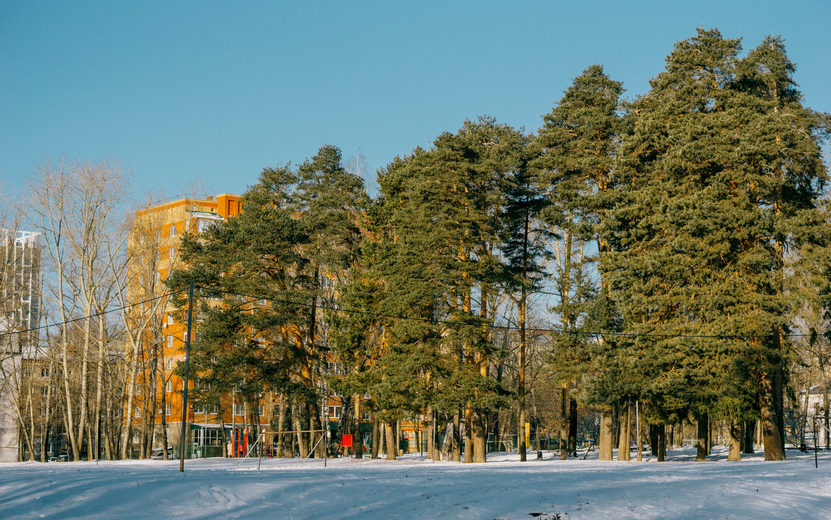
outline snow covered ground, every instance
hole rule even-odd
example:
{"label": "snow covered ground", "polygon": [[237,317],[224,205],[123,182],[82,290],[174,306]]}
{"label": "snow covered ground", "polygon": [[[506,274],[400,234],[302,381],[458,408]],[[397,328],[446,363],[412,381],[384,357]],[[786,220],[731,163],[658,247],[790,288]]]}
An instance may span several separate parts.
{"label": "snow covered ground", "polygon": [[693,449],[669,452],[670,462],[602,462],[595,459],[560,461],[554,453],[545,453],[545,460],[519,463],[516,454],[491,454],[488,464],[433,462],[414,455],[397,461],[330,459],[325,469],[322,460],[264,460],[259,471],[256,460],[207,459],[187,461],[184,475],[178,472],[178,461],[138,461],[0,464],[0,519],[55,518],[119,519],[124,518],[188,519],[243,518],[308,519],[533,519],[555,519],[626,519],[797,518],[802,520],[831,518],[831,453],[819,453],[819,468],[815,470],[813,454],[788,450],[789,461],[778,463],[764,462],[760,453],[736,463],[725,462],[724,452],[715,451],[712,462],[693,463]]}

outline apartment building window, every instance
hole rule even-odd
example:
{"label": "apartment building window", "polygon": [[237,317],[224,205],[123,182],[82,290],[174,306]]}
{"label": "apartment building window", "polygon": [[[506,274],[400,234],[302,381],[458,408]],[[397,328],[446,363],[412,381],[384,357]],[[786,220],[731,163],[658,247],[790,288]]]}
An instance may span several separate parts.
{"label": "apartment building window", "polygon": [[332,419],[339,419],[341,415],[341,411],[342,407],[340,406],[329,406],[328,408],[329,414],[329,418]]}
{"label": "apartment building window", "polygon": [[174,337],[172,336],[167,336],[167,346],[168,348],[172,348],[173,346]]}
{"label": "apartment building window", "polygon": [[244,404],[240,403],[234,403],[233,406],[233,412],[235,416],[240,416],[244,415]]}
{"label": "apartment building window", "polygon": [[41,368],[41,377],[44,378],[48,378],[49,376],[49,369],[47,368]]}
{"label": "apartment building window", "polygon": [[197,222],[197,233],[201,233],[207,230],[210,226],[214,224],[215,223],[211,221],[206,219],[198,219]]}
{"label": "apartment building window", "polygon": [[166,384],[166,392],[169,393],[172,391],[172,385],[171,381],[168,381]]}
{"label": "apartment building window", "polygon": [[258,408],[258,414],[261,418],[262,417],[265,415],[264,412],[264,407],[263,405],[259,405]]}
{"label": "apartment building window", "polygon": [[140,418],[141,416],[141,411],[139,408],[135,408],[134,410],[134,414],[135,418]]}
{"label": "apartment building window", "polygon": [[173,237],[176,235],[176,228],[175,224],[171,224],[170,227],[170,236]]}
{"label": "apartment building window", "polygon": [[175,257],[175,253],[176,253],[175,247],[170,247],[169,250],[169,258],[172,259]]}
{"label": "apartment building window", "polygon": [[170,403],[168,403],[167,405],[166,403],[166,408],[165,410],[166,416],[170,416],[172,411],[172,407]]}
{"label": "apartment building window", "polygon": [[169,314],[168,313],[167,321],[168,325],[173,325],[174,321],[173,316]]}
{"label": "apartment building window", "polygon": [[172,358],[167,358],[166,362],[166,366],[167,370],[171,370],[172,368]]}

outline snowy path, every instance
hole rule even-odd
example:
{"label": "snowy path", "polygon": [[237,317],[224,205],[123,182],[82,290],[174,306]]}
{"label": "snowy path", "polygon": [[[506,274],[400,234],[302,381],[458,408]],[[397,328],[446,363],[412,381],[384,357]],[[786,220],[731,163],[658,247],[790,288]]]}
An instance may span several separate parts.
{"label": "snowy path", "polygon": [[215,459],[187,461],[185,474],[178,473],[178,461],[124,461],[92,463],[0,464],[0,519],[44,518],[164,518],[389,519],[451,518],[470,519],[532,519],[529,513],[560,514],[564,519],[685,518],[793,518],[802,520],[831,518],[831,453],[820,453],[819,469],[814,469],[813,456],[789,450],[790,461],[766,464],[758,455],[735,464],[720,460],[703,463],[688,462],[690,451],[671,452],[672,463],[639,462],[561,461],[546,453],[546,460],[518,463],[516,455],[494,455],[484,466],[428,461],[415,457],[392,462],[331,459],[326,469],[320,461],[264,460],[262,470],[256,471],[256,460],[238,461]]}

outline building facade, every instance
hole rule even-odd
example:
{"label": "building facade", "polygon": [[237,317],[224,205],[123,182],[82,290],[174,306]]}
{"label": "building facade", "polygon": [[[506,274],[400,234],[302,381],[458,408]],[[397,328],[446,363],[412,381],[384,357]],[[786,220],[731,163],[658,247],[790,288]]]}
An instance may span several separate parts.
{"label": "building facade", "polygon": [[[175,373],[177,365],[184,360],[186,324],[166,294],[167,289],[163,282],[173,270],[184,266],[178,255],[182,237],[187,232],[199,234],[211,226],[239,214],[243,203],[240,196],[228,194],[203,199],[185,198],[146,208],[136,212],[134,230],[129,242],[129,254],[138,260],[130,274],[130,299],[135,302],[160,299],[160,305],[139,306],[139,315],[133,317],[131,326],[143,327],[141,334],[140,367],[134,389],[134,403],[131,411],[126,411],[133,423],[133,450],[163,447],[165,437],[169,446],[179,446],[182,423],[183,380]],[[192,437],[187,457],[215,455],[221,450],[221,426],[228,424],[231,429],[235,423],[235,415],[241,415],[244,411],[237,406],[231,406],[232,396],[228,396],[229,405],[221,418],[215,411],[189,406],[187,419]],[[188,388],[194,388],[191,380]]]}
{"label": "building facade", "polygon": [[40,234],[36,232],[0,230],[0,306],[0,462],[16,462],[19,457],[19,432],[18,395],[20,384],[22,357],[32,354],[37,341],[37,332],[32,329],[38,328],[40,317]]}

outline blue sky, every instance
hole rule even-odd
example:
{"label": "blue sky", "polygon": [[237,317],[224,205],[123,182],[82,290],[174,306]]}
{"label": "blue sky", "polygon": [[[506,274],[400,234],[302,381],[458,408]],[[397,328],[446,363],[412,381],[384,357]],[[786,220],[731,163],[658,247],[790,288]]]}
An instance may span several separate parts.
{"label": "blue sky", "polygon": [[441,131],[458,129],[465,119],[487,114],[533,132],[573,78],[590,64],[601,63],[612,78],[622,81],[630,97],[644,92],[676,41],[692,36],[697,26],[718,27],[726,37],[742,37],[746,51],[771,33],[784,36],[807,106],[830,112],[831,2],[712,1],[421,2],[41,2],[1,0],[0,5],[0,190],[20,194],[38,163],[64,155],[72,159],[117,159],[132,170],[134,192],[175,195],[200,180],[208,193],[242,193],[266,165],[303,161],[325,143],[340,146],[346,159],[361,153],[368,180],[395,156],[429,144]]}

